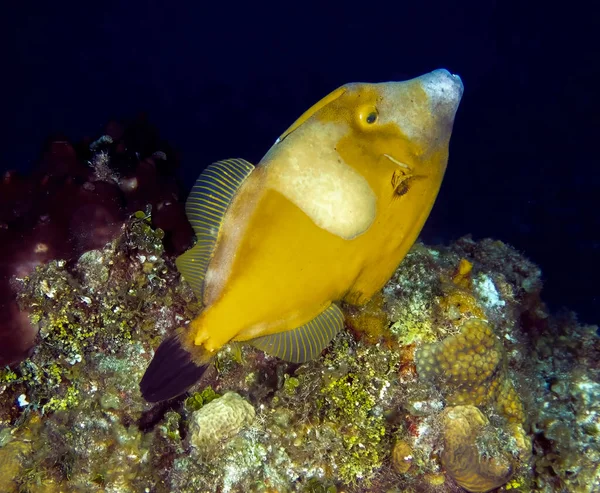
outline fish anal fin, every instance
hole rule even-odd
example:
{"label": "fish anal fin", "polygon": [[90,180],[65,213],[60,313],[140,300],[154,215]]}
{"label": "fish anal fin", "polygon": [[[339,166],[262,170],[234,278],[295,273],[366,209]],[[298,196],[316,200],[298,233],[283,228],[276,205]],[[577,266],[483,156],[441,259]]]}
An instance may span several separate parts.
{"label": "fish anal fin", "polygon": [[278,357],[284,360],[296,363],[301,363],[318,358],[321,353],[329,344],[334,337],[344,327],[344,317],[340,308],[334,304],[330,306],[309,322],[295,329],[259,337],[247,342],[270,355]]}
{"label": "fish anal fin", "polygon": [[220,228],[224,217],[239,188],[255,167],[244,159],[229,159],[213,163],[205,169],[197,180],[186,202],[186,215],[196,234],[197,240],[195,246],[177,258],[176,263],[178,269],[190,284],[197,297],[202,300],[203,296],[204,280],[210,261],[214,252]]}

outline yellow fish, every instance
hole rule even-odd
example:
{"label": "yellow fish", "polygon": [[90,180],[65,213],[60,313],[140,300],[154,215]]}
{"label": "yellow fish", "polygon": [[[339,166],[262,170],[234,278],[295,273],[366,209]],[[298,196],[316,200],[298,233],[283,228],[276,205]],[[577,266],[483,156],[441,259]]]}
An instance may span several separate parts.
{"label": "yellow fish", "polygon": [[380,83],[350,83],[339,88],[311,107],[278,139],[256,167],[241,158],[214,163],[201,174],[186,203],[186,211],[197,237],[196,245],[177,259],[177,266],[203,304],[203,310],[189,325],[161,343],[141,382],[141,391],[146,401],[155,402],[178,396],[198,380],[217,351],[229,341],[247,341],[270,354],[295,363],[317,358],[343,325],[343,315],[336,302],[343,301],[357,305],[363,304],[386,283],[416,239],[435,201],[447,165],[449,141],[454,118],[463,90],[461,79],[442,69],[408,81]]}

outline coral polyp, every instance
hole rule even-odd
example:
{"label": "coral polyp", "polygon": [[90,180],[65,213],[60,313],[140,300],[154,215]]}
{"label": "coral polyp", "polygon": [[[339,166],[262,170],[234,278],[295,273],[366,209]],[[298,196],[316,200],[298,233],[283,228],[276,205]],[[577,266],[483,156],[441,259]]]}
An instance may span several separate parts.
{"label": "coral polyp", "polygon": [[524,419],[524,411],[520,400],[507,374],[505,349],[493,331],[489,323],[480,319],[473,318],[465,321],[461,326],[458,334],[449,337],[438,343],[423,345],[415,355],[417,370],[420,376],[438,384],[442,387],[449,405],[468,405],[480,406],[490,404],[495,405],[498,411],[510,420],[522,423]]}

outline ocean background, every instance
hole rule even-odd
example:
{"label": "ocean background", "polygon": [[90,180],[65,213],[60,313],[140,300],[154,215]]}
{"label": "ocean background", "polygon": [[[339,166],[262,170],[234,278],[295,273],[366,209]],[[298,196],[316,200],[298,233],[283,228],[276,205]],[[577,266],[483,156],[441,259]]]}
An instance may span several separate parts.
{"label": "ocean background", "polygon": [[346,3],[110,2],[10,2],[2,6],[2,127],[0,131],[0,170],[32,168],[47,137],[60,132],[75,141],[85,136],[98,137],[109,119],[133,118],[142,111],[181,155],[180,177],[189,188],[202,169],[215,160],[239,156],[256,163],[275,140],[305,109],[335,88],[347,82],[405,80],[442,67],[460,75],[466,88],[452,134],[449,166],[441,192],[420,238],[427,244],[447,243],[470,233],[476,239],[491,237],[512,245],[543,269],[543,298],[553,311],[563,306],[577,312],[582,322],[597,323],[600,319],[599,289],[600,219],[599,104],[598,21],[591,3],[491,2],[352,2]]}

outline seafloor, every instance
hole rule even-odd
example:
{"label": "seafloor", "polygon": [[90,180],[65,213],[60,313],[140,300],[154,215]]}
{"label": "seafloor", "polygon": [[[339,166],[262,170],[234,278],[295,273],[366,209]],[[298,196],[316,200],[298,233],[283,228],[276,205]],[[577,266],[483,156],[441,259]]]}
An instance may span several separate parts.
{"label": "seafloor", "polygon": [[0,492],[289,492],[423,492],[490,491],[591,492],[600,490],[600,347],[597,327],[579,323],[573,312],[549,313],[542,299],[542,274],[538,267],[502,241],[462,238],[449,246],[433,247],[417,243],[380,294],[364,307],[341,306],[347,317],[346,328],[317,360],[300,365],[283,362],[248,346],[232,343],[218,355],[216,363],[192,392],[170,402],[152,406],[143,400],[137,386],[156,346],[165,335],[188,322],[202,308],[174,267],[174,255],[163,248],[164,231],[153,224],[151,211],[135,213],[122,223],[111,242],[70,259],[55,258],[11,279],[17,303],[38,339],[29,358],[0,371]]}

